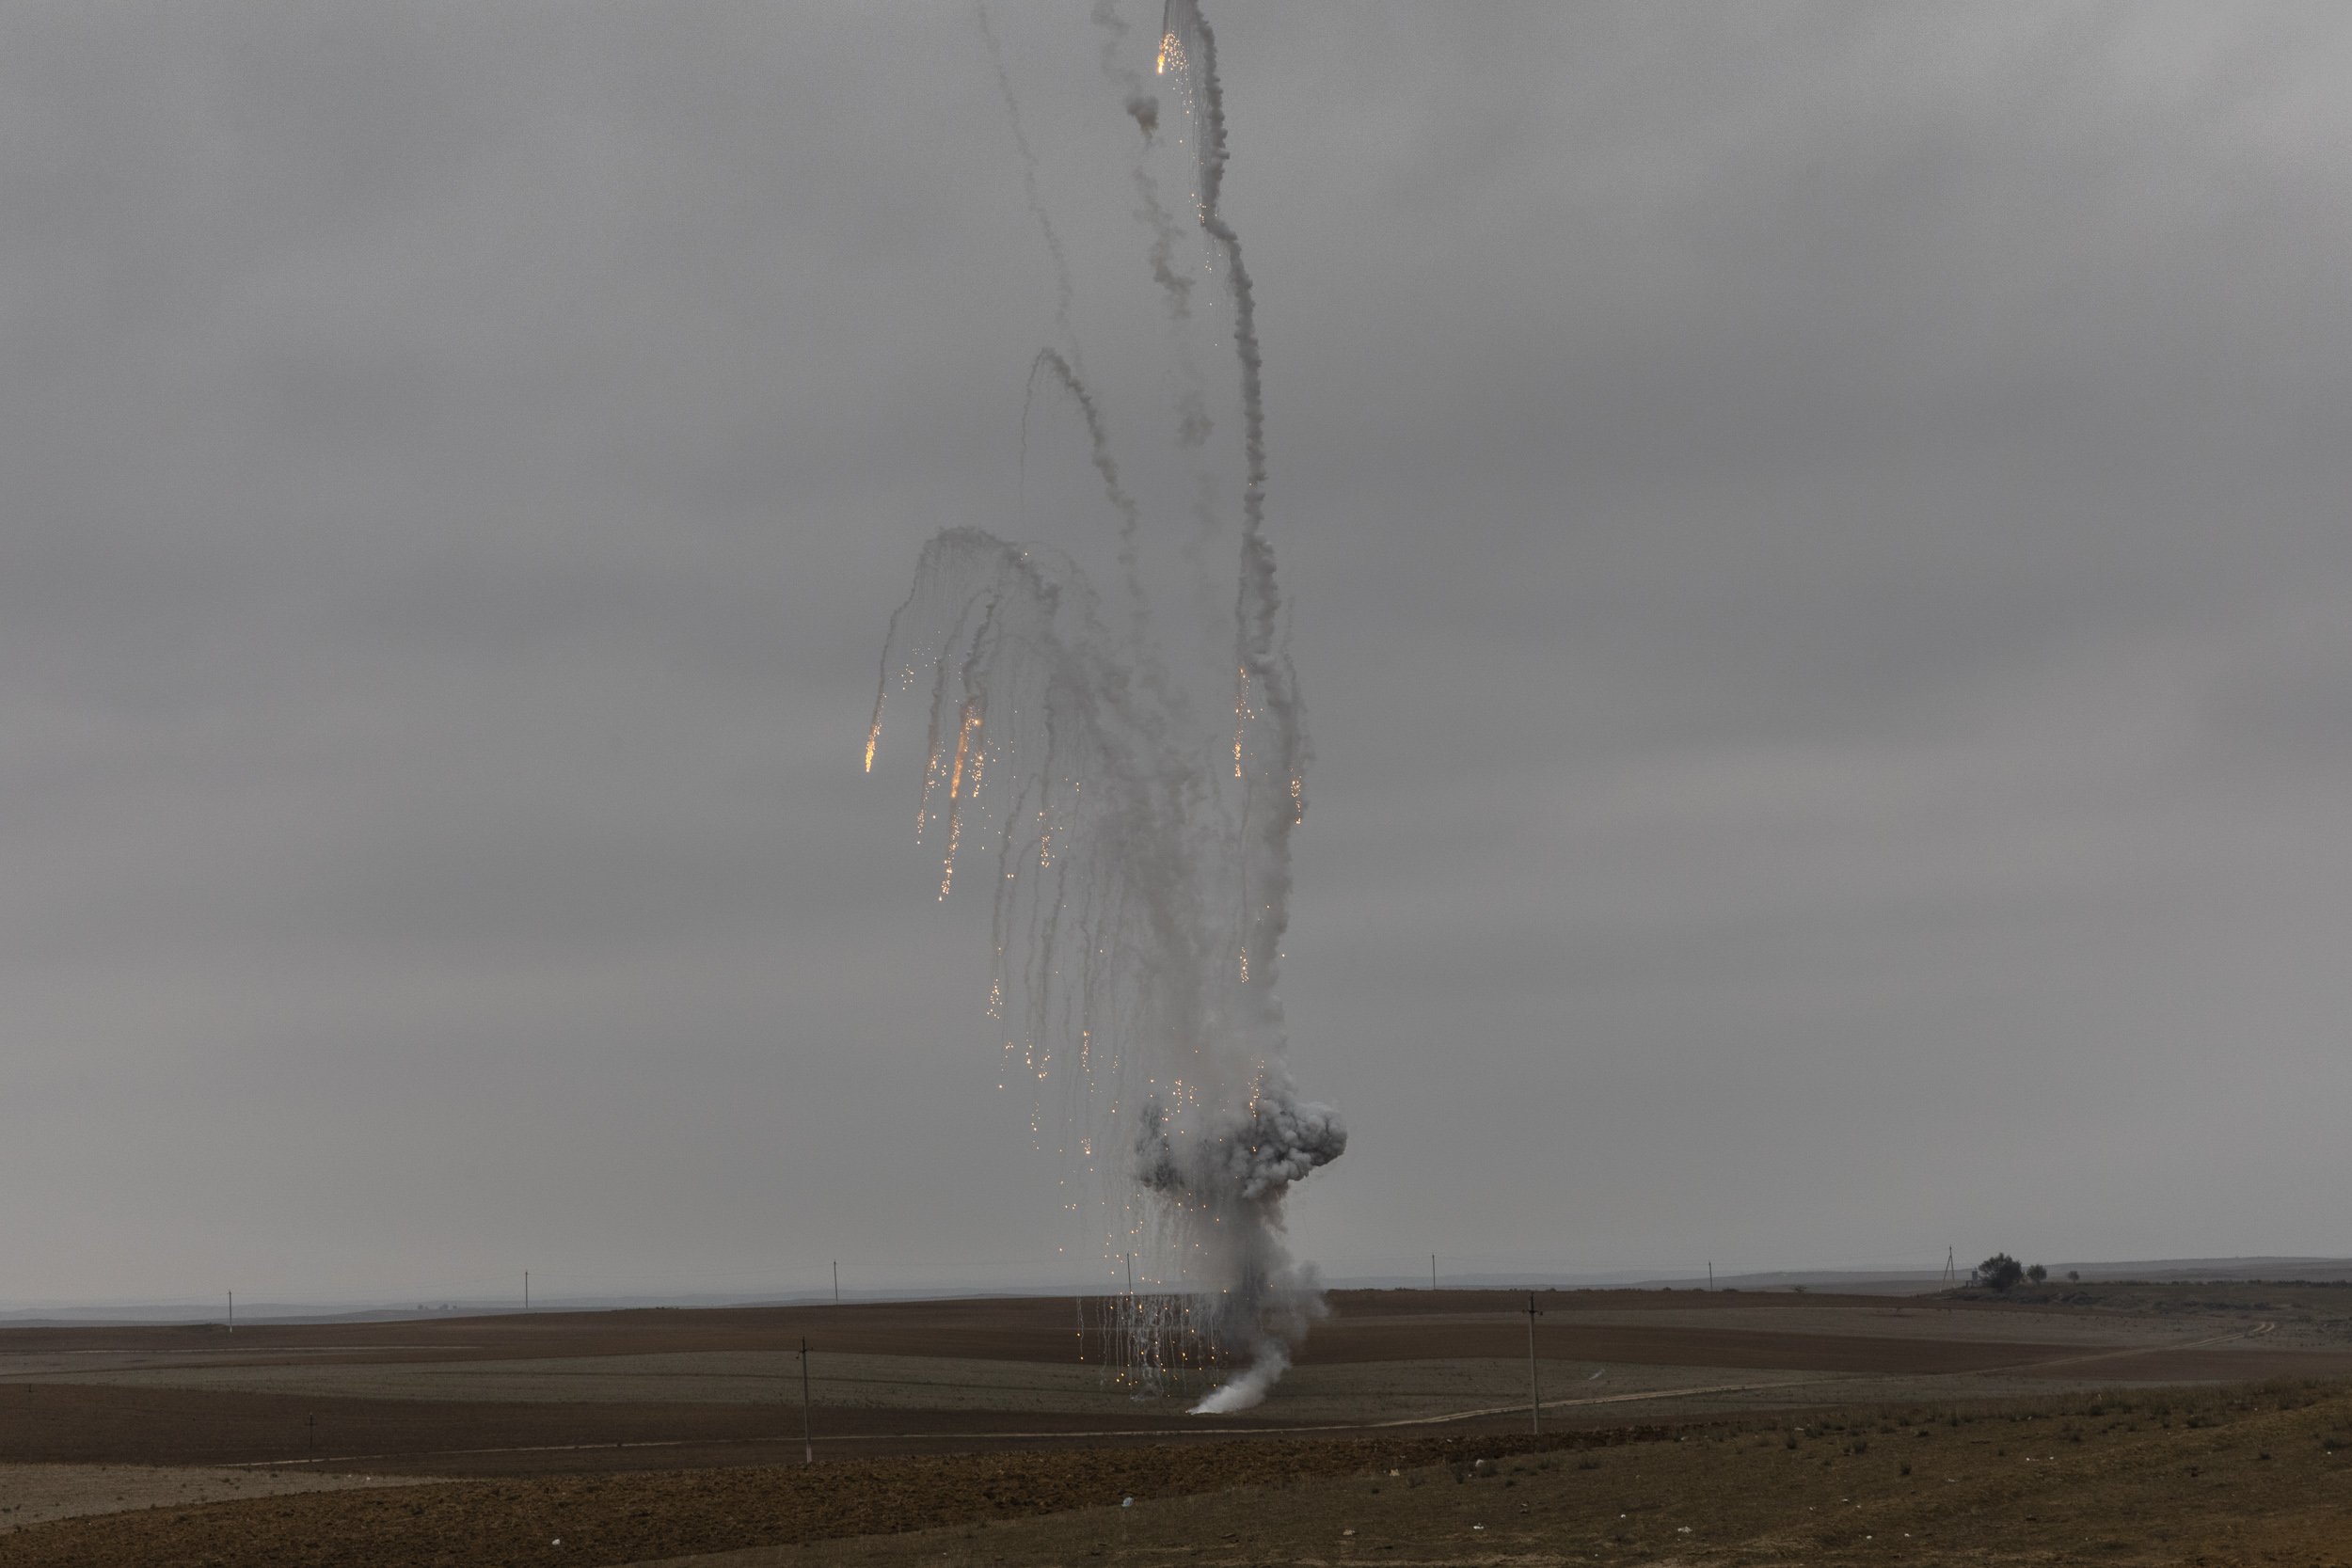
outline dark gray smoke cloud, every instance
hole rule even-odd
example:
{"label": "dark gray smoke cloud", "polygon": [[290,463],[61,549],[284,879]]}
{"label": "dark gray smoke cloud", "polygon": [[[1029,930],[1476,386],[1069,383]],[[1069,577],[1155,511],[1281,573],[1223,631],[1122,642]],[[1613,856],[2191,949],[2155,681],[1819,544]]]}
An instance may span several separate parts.
{"label": "dark gray smoke cloud", "polygon": [[1334,1107],[1297,1100],[1287,1087],[1268,1087],[1242,1113],[1220,1109],[1208,1116],[1181,1142],[1169,1135],[1169,1110],[1158,1101],[1146,1103],[1137,1129],[1133,1170],[1136,1180],[1150,1189],[1215,1204],[1234,1196],[1246,1202],[1279,1201],[1295,1182],[1343,1154],[1348,1140],[1344,1123]]}

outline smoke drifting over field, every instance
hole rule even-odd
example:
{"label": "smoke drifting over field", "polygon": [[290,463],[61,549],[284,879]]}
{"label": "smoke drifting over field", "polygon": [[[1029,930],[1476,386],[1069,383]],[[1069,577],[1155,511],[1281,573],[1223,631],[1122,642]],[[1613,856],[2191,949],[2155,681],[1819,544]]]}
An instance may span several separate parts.
{"label": "smoke drifting over field", "polygon": [[[993,888],[990,1016],[1001,1023],[1009,1077],[1063,1085],[1061,1147],[1119,1193],[1104,1254],[1140,1253],[1144,1280],[1173,1288],[1128,1304],[1124,1338],[1132,1375],[1156,1385],[1183,1367],[1244,1359],[1245,1368],[1196,1408],[1235,1410],[1262,1400],[1320,1307],[1314,1271],[1293,1263],[1282,1243],[1282,1201],[1294,1183],[1343,1152],[1347,1134],[1336,1110],[1299,1098],[1283,1064],[1287,1032],[1278,984],[1291,894],[1291,834],[1303,819],[1308,750],[1295,673],[1278,641],[1285,609],[1265,529],[1266,448],[1254,293],[1237,235],[1217,206],[1228,153],[1214,35],[1192,4],[1169,5],[1156,66],[1170,82],[1175,141],[1190,155],[1205,275],[1228,298],[1240,428],[1239,517],[1224,515],[1207,442],[1213,422],[1185,338],[1196,281],[1174,260],[1185,237],[1161,202],[1151,155],[1172,133],[1146,79],[1117,55],[1124,27],[1102,6],[1104,75],[1143,142],[1134,172],[1150,274],[1166,300],[1180,392],[1157,453],[1189,475],[1183,499],[1164,507],[1123,484],[1104,390],[1089,383],[1071,316],[1068,264],[1037,188],[1035,154],[1014,120],[1025,187],[1056,270],[1058,343],[1036,355],[1023,405],[1024,456],[1040,388],[1065,394],[1083,422],[1117,559],[1120,593],[1107,605],[1070,556],[967,527],[947,528],[923,549],[912,593],[891,620],[866,755],[871,770],[890,697],[928,689],[927,739],[917,833],[938,854],[940,899],[976,860]],[[1230,599],[1155,582],[1140,542],[1156,524],[1175,521],[1235,549]],[[1186,654],[1222,640],[1232,649],[1212,679]],[[1011,104],[1002,55],[989,34],[990,55]],[[1172,656],[1154,630],[1173,627]]]}

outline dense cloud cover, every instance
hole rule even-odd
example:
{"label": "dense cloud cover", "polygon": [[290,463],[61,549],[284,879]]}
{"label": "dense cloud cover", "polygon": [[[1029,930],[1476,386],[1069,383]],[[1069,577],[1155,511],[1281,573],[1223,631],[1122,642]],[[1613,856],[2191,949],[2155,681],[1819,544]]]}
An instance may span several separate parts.
{"label": "dense cloud cover", "polygon": [[[2352,449],[2340,435],[2352,348],[2340,266],[2352,237],[2352,21],[2338,8],[1640,6],[1215,8],[1234,159],[1222,206],[1248,239],[1266,372],[1268,507],[1316,749],[1285,963],[1294,1069],[1358,1133],[1346,1164],[1295,1195],[1294,1241],[1335,1276],[1472,1264],[1735,1265],[2338,1250],[2352,1005]],[[967,13],[877,7],[759,11],[506,3],[333,8],[205,3],[21,11],[0,60],[0,1239],[14,1299],[481,1292],[814,1287],[1084,1273],[1024,1086],[992,1060],[971,910],[931,906],[909,795],[859,773],[880,627],[930,534],[1091,502],[1085,432],[1048,421],[1018,461],[1021,392],[1058,303],[986,49]],[[1139,132],[1081,8],[993,12],[1098,386],[1126,387],[1121,333],[1168,309],[1119,157]],[[1147,72],[1157,4],[1125,8]]]}

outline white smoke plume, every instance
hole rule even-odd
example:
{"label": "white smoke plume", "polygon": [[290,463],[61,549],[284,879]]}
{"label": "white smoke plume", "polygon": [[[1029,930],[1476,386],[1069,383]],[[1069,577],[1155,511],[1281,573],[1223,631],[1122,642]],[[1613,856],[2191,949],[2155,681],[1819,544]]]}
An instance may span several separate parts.
{"label": "white smoke plume", "polygon": [[1189,1415],[1223,1415],[1248,1409],[1262,1402],[1290,1364],[1289,1345],[1278,1339],[1270,1339],[1260,1354],[1239,1373],[1189,1406]]}
{"label": "white smoke plume", "polygon": [[[1034,358],[1023,422],[1041,385],[1064,393],[1082,420],[1117,542],[1123,606],[1111,617],[1070,559],[968,527],[948,528],[927,544],[887,635],[866,761],[872,769],[890,697],[929,688],[918,838],[937,853],[941,899],[975,860],[990,888],[994,964],[988,1000],[1008,1064],[1040,1099],[1058,1091],[1064,1150],[1123,1193],[1105,1256],[1136,1250],[1155,1293],[1129,1298],[1123,1318],[1131,1359],[1155,1386],[1184,1369],[1246,1363],[1193,1408],[1206,1414],[1241,1409],[1263,1400],[1322,1308],[1318,1277],[1284,1246],[1282,1204],[1295,1183],[1343,1153],[1347,1134],[1336,1110],[1298,1097],[1283,1062],[1288,1034],[1278,985],[1291,892],[1291,835],[1303,818],[1308,747],[1264,520],[1264,425],[1254,293],[1236,236],[1216,208],[1227,155],[1214,38],[1191,0],[1170,0],[1179,104],[1199,156],[1199,219],[1231,301],[1242,423],[1242,506],[1232,598],[1204,610],[1197,594],[1152,593],[1138,542],[1162,517],[1121,482],[1101,389],[1087,381],[1067,309],[1072,291],[1062,248],[1037,189],[1037,159],[1014,119],[1025,187],[1056,267],[1061,343]],[[1151,267],[1181,344],[1191,281],[1173,269],[1174,229],[1140,160]],[[1175,677],[1155,641],[1166,623],[1183,649],[1230,637],[1223,692]],[[1185,386],[1171,440],[1187,464],[1207,464],[1208,409],[1199,387]],[[1123,27],[1104,3],[1105,69],[1132,114],[1143,79],[1111,58]],[[1011,106],[1003,54],[982,18],[992,60]]]}

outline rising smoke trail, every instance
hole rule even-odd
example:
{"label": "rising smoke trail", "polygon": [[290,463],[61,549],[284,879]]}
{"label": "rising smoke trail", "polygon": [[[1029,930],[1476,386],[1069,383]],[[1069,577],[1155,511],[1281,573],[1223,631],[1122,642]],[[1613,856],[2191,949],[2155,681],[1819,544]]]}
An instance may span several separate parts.
{"label": "rising smoke trail", "polygon": [[[1036,190],[1036,162],[1015,121],[1025,186],[1058,271],[1064,343],[1033,360],[1028,396],[1042,383],[1066,393],[1087,424],[1092,462],[1116,521],[1129,614],[1106,621],[1077,565],[1054,552],[953,527],[929,542],[886,637],[866,759],[870,772],[888,697],[930,674],[930,704],[917,836],[940,847],[940,897],[951,892],[966,845],[993,847],[991,1018],[1000,1022],[1008,1069],[1039,1088],[1059,1075],[1071,1141],[1090,1169],[1126,1183],[1127,1243],[1143,1242],[1151,1276],[1182,1281],[1185,1294],[1128,1301],[1120,1323],[1130,1371],[1154,1388],[1187,1367],[1240,1366],[1192,1408],[1206,1413],[1243,1409],[1264,1397],[1322,1306],[1318,1281],[1283,1246],[1282,1203],[1295,1183],[1344,1151],[1347,1133],[1335,1110],[1300,1098],[1285,1067],[1286,1025],[1277,986],[1292,887],[1290,836],[1303,818],[1307,746],[1264,521],[1264,427],[1254,288],[1218,201],[1228,155],[1214,38],[1192,0],[1170,0],[1162,63],[1174,54],[1185,125],[1199,159],[1198,209],[1232,303],[1245,464],[1239,567],[1231,610],[1232,726],[1203,726],[1156,651],[1136,542],[1146,509],[1120,481],[1098,395],[1084,378],[1069,325],[1067,264]],[[1156,240],[1172,226],[1147,182],[1155,279],[1181,323],[1189,291],[1171,290]],[[1137,78],[1126,107],[1149,138],[1159,125]],[[1177,446],[1199,452],[1207,411],[1187,406]],[[1002,54],[983,22],[993,58],[1010,103]]]}
{"label": "rising smoke trail", "polygon": [[1057,293],[1055,320],[1073,360],[1077,359],[1072,318],[1074,289],[1065,249],[1040,191],[1038,160],[1025,131],[1001,46],[985,4],[976,7],[977,24],[1007,111],[1008,122],[1018,156],[1027,207],[1040,230],[1054,268]]}
{"label": "rising smoke trail", "polygon": [[[1149,163],[1139,156],[1131,167],[1131,176],[1152,240],[1147,258],[1156,283],[1160,286],[1171,319],[1181,323],[1189,317],[1193,279],[1176,268],[1176,255],[1183,234],[1160,197],[1158,182]],[[1099,68],[1123,92],[1125,109],[1140,131],[1147,151],[1160,132],[1161,102],[1139,71],[1127,62],[1125,45],[1130,25],[1118,14],[1113,0],[1097,0],[1090,19],[1103,35]],[[1184,366],[1189,379],[1195,376],[1186,352]]]}
{"label": "rising smoke trail", "polygon": [[1041,349],[1033,359],[1023,405],[1020,462],[1025,471],[1029,415],[1041,376],[1050,375],[1077,407],[1089,436],[1089,458],[1119,521],[1118,559],[1142,664],[1137,674],[1156,691],[1165,691],[1166,674],[1149,650],[1150,603],[1141,578],[1138,542],[1141,515],[1138,503],[1122,483],[1100,404],[1073,363],[1053,348]]}
{"label": "rising smoke trail", "polygon": [[1049,374],[1076,405],[1089,435],[1090,462],[1103,483],[1107,499],[1119,516],[1122,547],[1131,547],[1140,524],[1140,511],[1136,499],[1123,489],[1099,403],[1070,360],[1053,348],[1041,349],[1033,360],[1025,397],[1023,414],[1024,462],[1029,409],[1041,376]]}

